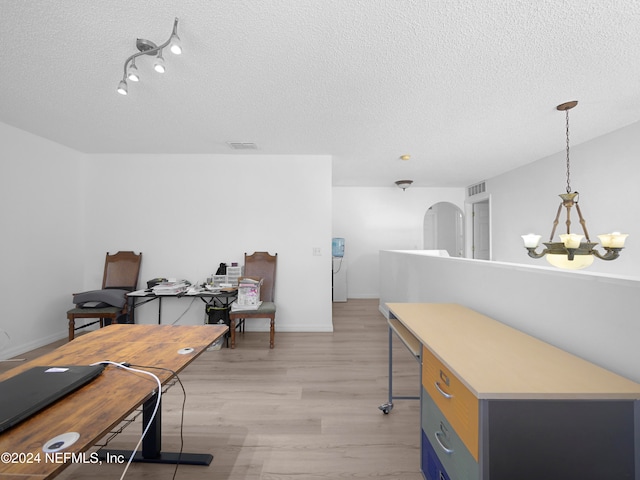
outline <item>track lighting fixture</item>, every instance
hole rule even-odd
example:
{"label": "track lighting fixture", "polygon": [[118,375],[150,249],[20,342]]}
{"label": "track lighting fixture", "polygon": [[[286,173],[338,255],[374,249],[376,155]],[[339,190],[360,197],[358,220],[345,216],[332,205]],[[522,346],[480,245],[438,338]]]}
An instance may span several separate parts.
{"label": "track lighting fixture", "polygon": [[134,82],[139,82],[140,76],[135,61],[136,58],[143,55],[156,55],[154,66],[154,70],[159,73],[165,73],[165,61],[162,55],[163,49],[167,47],[174,54],[178,55],[182,53],[182,49],[179,37],[177,33],[178,18],[175,18],[172,33],[169,39],[161,45],[157,45],[149,40],[137,38],[136,45],[139,52],[132,55],[124,62],[124,75],[117,88],[117,92],[122,95],[128,95],[128,87],[127,80]]}

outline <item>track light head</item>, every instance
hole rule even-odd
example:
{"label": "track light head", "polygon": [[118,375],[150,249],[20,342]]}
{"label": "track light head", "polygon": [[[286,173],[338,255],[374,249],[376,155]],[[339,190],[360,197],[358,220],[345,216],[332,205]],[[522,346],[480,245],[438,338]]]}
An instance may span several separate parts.
{"label": "track light head", "polygon": [[182,54],[182,48],[180,39],[177,33],[177,17],[174,22],[174,25],[171,37],[169,41],[170,50],[173,54],[178,55]]}
{"label": "track light head", "polygon": [[128,71],[127,78],[132,81],[137,82],[140,80],[139,73],[138,75],[138,70],[135,64],[135,60],[134,59],[128,69]]}
{"label": "track light head", "polygon": [[171,38],[170,45],[170,50],[173,54],[178,55],[182,54],[182,50],[181,43],[180,39],[178,35],[174,33]]}
{"label": "track light head", "polygon": [[154,70],[159,73],[165,73],[165,68],[164,59],[162,56],[162,51],[160,51],[156,59],[154,66]]}
{"label": "track light head", "polygon": [[127,83],[125,79],[122,79],[119,84],[117,88],[117,92],[122,95],[126,96],[128,93]]}

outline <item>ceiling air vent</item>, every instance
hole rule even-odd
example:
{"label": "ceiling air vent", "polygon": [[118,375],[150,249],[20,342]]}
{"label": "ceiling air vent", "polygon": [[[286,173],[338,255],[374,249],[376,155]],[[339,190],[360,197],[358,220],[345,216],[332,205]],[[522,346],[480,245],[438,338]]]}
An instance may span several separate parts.
{"label": "ceiling air vent", "polygon": [[469,197],[486,192],[485,191],[485,183],[484,181],[477,184],[468,187],[467,194],[468,192],[468,197]]}
{"label": "ceiling air vent", "polygon": [[230,148],[238,150],[255,150],[259,147],[254,143],[248,142],[227,142]]}

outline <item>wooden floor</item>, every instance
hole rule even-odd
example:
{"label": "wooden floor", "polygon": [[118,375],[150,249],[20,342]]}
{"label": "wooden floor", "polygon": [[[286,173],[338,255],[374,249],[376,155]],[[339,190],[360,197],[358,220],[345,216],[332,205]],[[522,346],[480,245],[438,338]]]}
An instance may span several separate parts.
{"label": "wooden floor", "polygon": [[[396,400],[394,410],[386,416],[377,407],[388,399],[388,328],[375,299],[335,303],[333,309],[334,333],[276,333],[275,350],[268,349],[268,333],[252,332],[238,335],[237,348],[206,352],[185,370],[180,376],[187,392],[184,426],[184,451],[192,453],[213,453],[214,459],[209,467],[180,465],[176,479],[274,480],[279,479],[379,479],[422,480],[419,467],[419,402],[415,400]],[[419,387],[419,368],[413,357],[394,338],[394,390],[397,395],[417,395]],[[179,386],[174,386],[163,397],[163,451],[178,451],[180,443],[179,430],[182,392]],[[120,478],[123,466],[104,465],[70,465],[58,479]],[[126,479],[172,479],[172,466],[133,464]],[[138,420],[109,443],[111,448],[132,449],[140,438],[141,426]]]}

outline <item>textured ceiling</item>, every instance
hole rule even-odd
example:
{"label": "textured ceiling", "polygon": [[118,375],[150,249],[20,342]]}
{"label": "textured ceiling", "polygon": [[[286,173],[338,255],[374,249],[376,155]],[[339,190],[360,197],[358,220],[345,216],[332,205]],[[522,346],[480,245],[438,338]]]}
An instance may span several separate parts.
{"label": "textured ceiling", "polygon": [[[640,120],[640,3],[636,0],[438,0],[228,0],[224,1],[100,0],[0,0],[0,121],[87,153],[333,154],[333,185],[391,186],[396,179],[411,178],[419,186],[466,186],[564,149],[564,115],[554,109],[557,104],[576,99],[581,104],[570,113],[572,146]],[[161,44],[169,37],[175,16],[185,53],[179,57],[165,52],[167,71],[163,76],[152,71],[152,57],[143,57],[137,63],[143,80],[130,85],[126,98],[115,93],[127,57],[136,52],[135,39],[140,36]],[[255,142],[259,149],[247,152],[232,150],[227,142]],[[413,156],[408,163],[398,159],[403,153]]]}

